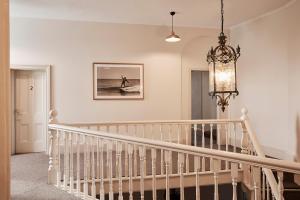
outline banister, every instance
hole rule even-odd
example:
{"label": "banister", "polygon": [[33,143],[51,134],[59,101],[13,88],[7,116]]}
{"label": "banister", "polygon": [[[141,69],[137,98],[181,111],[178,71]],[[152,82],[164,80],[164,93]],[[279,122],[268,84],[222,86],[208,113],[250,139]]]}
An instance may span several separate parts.
{"label": "banister", "polygon": [[[259,157],[265,158],[266,156],[259,142],[258,141],[256,134],[253,130],[250,124],[248,116],[247,117],[248,112],[246,108],[243,108],[242,111],[242,115],[241,119],[243,122],[247,130],[248,134],[249,137],[256,152]],[[280,193],[278,190],[277,182],[273,173],[270,169],[264,168],[263,169],[263,170],[269,182],[271,188],[273,192],[273,194],[276,199],[280,199]],[[281,161],[284,162],[286,161]]]}
{"label": "banister", "polygon": [[181,153],[186,153],[194,155],[198,155],[210,157],[217,159],[223,160],[227,160],[232,162],[248,164],[254,166],[273,169],[281,171],[292,172],[290,173],[300,174],[300,164],[295,162],[278,160],[259,156],[254,156],[229,152],[222,151],[218,150],[204,148],[172,143],[161,141],[153,140],[145,138],[140,138],[126,135],[126,136],[118,134],[110,133],[105,132],[79,128],[63,125],[49,124],[49,129],[54,130],[66,131],[70,133],[74,133],[89,136],[102,138],[123,142],[140,145],[145,145],[149,147],[162,149],[171,151],[175,151]]}
{"label": "banister", "polygon": [[210,120],[155,120],[135,121],[109,121],[88,123],[65,123],[61,125],[80,126],[88,126],[107,125],[123,125],[144,124],[213,124],[235,123],[240,123],[244,120],[238,119],[214,119]]}

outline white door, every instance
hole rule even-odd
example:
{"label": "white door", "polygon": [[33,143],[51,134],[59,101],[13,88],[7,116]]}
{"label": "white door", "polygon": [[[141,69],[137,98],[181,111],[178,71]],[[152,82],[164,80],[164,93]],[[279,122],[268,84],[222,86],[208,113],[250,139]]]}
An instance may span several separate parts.
{"label": "white door", "polygon": [[16,153],[40,152],[45,151],[46,145],[46,91],[46,87],[45,73],[42,71],[20,70],[16,70],[15,77],[15,119],[16,129],[15,127],[16,135]]}

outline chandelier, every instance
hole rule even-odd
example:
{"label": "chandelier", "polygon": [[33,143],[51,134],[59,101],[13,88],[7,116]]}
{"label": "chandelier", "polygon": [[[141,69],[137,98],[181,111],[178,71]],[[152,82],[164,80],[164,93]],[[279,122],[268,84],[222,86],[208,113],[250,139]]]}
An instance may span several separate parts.
{"label": "chandelier", "polygon": [[221,0],[221,32],[218,38],[219,40],[219,45],[214,48],[212,47],[209,51],[207,55],[207,61],[209,65],[209,95],[217,99],[217,105],[221,107],[221,108],[224,113],[226,106],[230,105],[229,104],[229,100],[231,96],[236,97],[239,93],[237,89],[236,70],[236,63],[240,55],[240,48],[239,46],[235,49],[229,45],[226,44],[227,38],[224,32],[224,5],[223,0]]}

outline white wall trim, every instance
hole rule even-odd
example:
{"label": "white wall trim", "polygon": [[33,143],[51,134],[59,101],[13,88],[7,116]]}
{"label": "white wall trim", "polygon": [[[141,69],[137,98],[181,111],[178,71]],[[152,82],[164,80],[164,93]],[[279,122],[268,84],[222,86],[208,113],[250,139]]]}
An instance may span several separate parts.
{"label": "white wall trim", "polygon": [[[17,70],[41,70],[45,72],[46,76],[46,110],[45,114],[47,115],[45,117],[46,121],[45,120],[46,127],[45,125],[46,131],[45,129],[46,137],[46,149],[45,149],[48,153],[48,133],[49,113],[51,109],[51,82],[51,65],[12,65],[10,66],[11,72],[11,77],[13,82],[14,80],[14,72]],[[15,144],[15,123],[14,118],[15,120],[15,114],[14,109],[15,111],[14,103],[11,104],[12,120],[12,130],[11,128],[12,134],[11,138],[12,140],[12,145],[11,149],[13,155],[14,154],[16,149]],[[14,89],[15,91],[14,85],[12,85],[12,102],[15,102]]]}
{"label": "white wall trim", "polygon": [[296,3],[297,0],[291,0],[282,6],[274,10],[268,12],[261,15],[245,21],[235,25],[234,25],[229,28],[230,32],[231,30],[243,25],[249,24],[263,18],[274,14],[283,10],[287,8],[295,3]]}

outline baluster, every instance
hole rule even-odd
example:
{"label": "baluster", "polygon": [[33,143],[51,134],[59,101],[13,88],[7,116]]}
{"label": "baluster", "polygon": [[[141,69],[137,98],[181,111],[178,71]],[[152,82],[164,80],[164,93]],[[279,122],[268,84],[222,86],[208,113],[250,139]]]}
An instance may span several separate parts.
{"label": "baluster", "polygon": [[[109,172],[110,174],[109,167],[109,148],[108,141],[106,141],[106,172],[107,170],[106,174],[106,178],[109,178]],[[106,132],[109,133],[110,127],[108,124],[106,127]]]}
{"label": "baluster", "polygon": [[97,138],[96,141],[96,177],[97,181],[100,181],[100,151],[99,153],[100,147],[99,138]]}
{"label": "baluster", "polygon": [[57,130],[56,134],[57,136],[57,156],[58,154],[57,163],[57,187],[60,188],[61,186],[61,158],[60,143],[60,131]]}
{"label": "baluster", "polygon": [[[228,132],[229,126],[228,124],[224,124],[225,130],[225,149],[227,153],[228,151],[228,147],[229,143],[228,145],[229,137],[228,139],[229,136],[229,132],[228,134],[229,130]],[[225,162],[225,169],[228,170],[228,167],[229,163],[227,159]]]}
{"label": "baluster", "polygon": [[66,147],[67,141],[66,134],[63,130],[63,154],[64,152],[63,159],[63,164],[64,162],[63,167],[63,189],[65,189],[67,185],[66,178],[66,171],[67,169],[66,168],[67,164],[66,155],[67,157],[66,152]]}
{"label": "baluster", "polygon": [[[181,126],[180,124],[177,124],[177,144],[180,144],[180,140]],[[178,162],[177,171],[178,175],[179,174],[179,170],[180,166]]]}
{"label": "baluster", "polygon": [[64,155],[65,153],[64,158],[65,163],[64,170],[64,188],[66,191],[69,183],[69,163],[70,165],[69,160],[69,154],[68,145],[69,147],[68,143],[69,143],[68,137],[68,133],[65,132],[65,148]]}
{"label": "baluster", "polygon": [[113,144],[110,140],[108,143],[109,155],[109,200],[113,200],[113,179],[112,181],[113,177],[113,159],[112,161],[113,153]]}
{"label": "baluster", "polygon": [[180,200],[184,200],[184,174],[183,176],[184,170],[184,155],[183,153],[179,153],[178,156],[178,163],[179,167],[178,169],[180,176]]}
{"label": "baluster", "polygon": [[[205,148],[205,124],[202,124],[202,147]],[[206,169],[205,161],[205,157],[203,155],[202,160],[202,171],[203,173]]]}
{"label": "baluster", "polygon": [[140,176],[141,174],[140,178],[141,176],[140,181],[140,195],[141,195],[140,199],[143,200],[144,200],[144,177],[145,173],[144,171],[145,155],[145,148],[144,146],[140,146],[139,148],[140,164]]}
{"label": "baluster", "polygon": [[[210,124],[210,149],[213,149],[213,124]],[[210,164],[213,164],[211,163],[214,161],[212,160],[214,159],[210,158]],[[211,167],[212,166],[210,165],[210,169]]]}
{"label": "baluster", "polygon": [[53,131],[49,129],[48,131],[49,139],[49,151],[48,149],[49,157],[48,175],[48,184],[56,184],[57,182],[57,180],[55,180],[57,175],[56,173],[57,167],[55,166],[56,164],[56,158],[57,156],[55,150],[57,149],[53,148],[56,146],[55,143],[57,139],[55,138],[54,133]]}
{"label": "baluster", "polygon": [[200,199],[200,190],[199,179],[200,165],[200,161],[201,160],[197,159],[198,160],[196,164],[196,172],[195,170],[196,174],[196,198],[197,200]]}
{"label": "baluster", "polygon": [[262,200],[265,200],[266,194],[265,196],[266,190],[265,192],[266,187],[265,189],[266,185],[266,177],[264,172],[263,171],[263,175],[262,179],[263,177],[262,188]]}
{"label": "baluster", "polygon": [[87,180],[89,181],[91,177],[91,150],[90,137],[87,137]]}
{"label": "baluster", "polygon": [[[189,138],[188,134],[189,130],[188,132],[189,128],[189,125],[187,125],[185,126],[186,140],[186,145],[189,145]],[[189,173],[189,156],[190,155],[186,154],[186,173]]]}
{"label": "baluster", "polygon": [[76,154],[77,152],[76,165],[77,166],[76,169],[77,174],[76,176],[77,180],[76,185],[77,192],[77,196],[81,196],[81,184],[80,169],[80,136],[78,133],[76,136],[76,144],[77,150]]}
{"label": "baluster", "polygon": [[93,143],[94,139],[94,138],[91,137],[90,140],[91,140],[90,144],[91,154],[91,165],[92,163],[91,169],[92,167],[91,171],[92,185],[91,190],[92,196],[95,200],[96,196],[96,191],[95,176],[96,176],[95,173],[95,156],[94,141]]}
{"label": "baluster", "polygon": [[194,135],[194,146],[197,146],[197,124],[195,124],[193,125]]}
{"label": "baluster", "polygon": [[[128,177],[128,145],[129,144],[125,143],[125,177]],[[128,135],[129,135],[128,130],[129,132],[128,125],[127,123],[126,125],[125,130],[127,134]]]}
{"label": "baluster", "polygon": [[185,132],[186,140],[185,138],[186,142],[186,145],[189,145],[190,141],[189,143],[189,126],[191,125],[188,124],[186,125],[185,126]]}
{"label": "baluster", "polygon": [[132,160],[133,152],[133,146],[132,144],[128,144],[128,152],[129,156],[128,154],[129,158],[128,157],[129,161],[129,200],[133,200],[133,165],[132,167],[133,159]]}
{"label": "baluster", "polygon": [[210,148],[213,149],[213,124],[210,124]]}
{"label": "baluster", "polygon": [[[170,157],[171,157],[170,161],[169,174],[172,174],[173,172],[173,163],[172,156],[172,152],[170,152]],[[168,126],[168,134],[169,142],[172,142],[171,133],[172,129],[172,125],[170,123]]]}
{"label": "baluster", "polygon": [[212,159],[213,170],[214,182],[214,200],[219,200],[218,182],[218,173],[220,170],[221,165],[220,160],[214,159]]}
{"label": "baluster", "polygon": [[270,200],[270,186],[268,180],[267,183],[267,200]]}
{"label": "baluster", "polygon": [[[197,147],[197,124],[195,124],[193,125],[194,135],[194,146]],[[196,156],[194,156],[194,172],[196,172],[197,168],[197,162],[196,164],[197,160]]]}
{"label": "baluster", "polygon": [[283,181],[283,172],[279,171],[277,172],[278,182],[278,188],[279,196],[279,200],[283,200],[284,199],[283,194],[284,190]]}
{"label": "baluster", "polygon": [[84,139],[84,189],[83,187],[84,191],[84,198],[87,198],[88,194],[88,182],[87,167],[88,167],[87,164],[87,137],[85,134]]}
{"label": "baluster", "polygon": [[73,163],[73,155],[74,157],[73,150],[73,133],[71,133],[69,134],[70,150],[70,155],[69,153],[70,157],[70,184],[69,191],[72,195],[73,192],[74,186],[74,178]]}
{"label": "baluster", "polygon": [[237,200],[237,186],[238,170],[238,164],[236,163],[231,163],[231,176],[232,180],[233,194],[232,200]]}
{"label": "baluster", "polygon": [[180,144],[181,138],[181,128],[182,128],[180,124],[177,124],[177,143]]}
{"label": "baluster", "polygon": [[253,183],[254,191],[254,199],[257,200],[261,199],[260,196],[259,188],[260,186],[259,187],[260,179],[260,174],[261,176],[260,172],[261,172],[259,167],[256,167],[252,166]]}
{"label": "baluster", "polygon": [[166,200],[170,200],[170,192],[169,177],[169,170],[170,166],[171,152],[169,151],[165,151],[165,166],[166,170],[165,168],[166,172],[165,170],[166,174]]}
{"label": "baluster", "polygon": [[156,184],[156,149],[151,149],[152,165],[152,188],[153,200],[156,200],[157,199]]}
{"label": "baluster", "polygon": [[247,130],[244,123],[242,123],[242,131],[241,146],[241,150],[242,148],[241,153],[244,154],[248,154],[249,141],[248,140]]}
{"label": "baluster", "polygon": [[[137,156],[138,158],[138,150],[136,145],[132,146],[134,147],[134,153],[133,151],[134,160],[134,164],[133,169],[134,167],[134,176],[137,177],[138,171],[137,167],[138,161]],[[134,136],[137,136],[137,128],[135,124],[134,127]]]}
{"label": "baluster", "polygon": [[122,147],[122,143],[120,142],[118,142],[117,145],[117,155],[118,165],[118,169],[119,173],[118,171],[119,185],[119,193],[118,200],[123,200],[122,182],[122,149],[123,151]]}
{"label": "baluster", "polygon": [[221,124],[217,124],[217,140],[218,150],[221,150],[221,142],[222,144],[221,139]]}
{"label": "baluster", "polygon": [[168,141],[167,139],[168,142],[172,142],[171,132],[172,130],[172,125],[170,124],[166,127],[168,127]]}
{"label": "baluster", "polygon": [[233,127],[234,133],[233,131],[234,137],[233,135],[234,142],[233,140],[234,148],[234,152],[236,152],[236,145],[237,147],[236,142],[236,131],[237,133],[236,122],[235,124],[234,122]]}
{"label": "baluster", "polygon": [[105,196],[104,185],[104,143],[102,139],[100,141],[100,163],[101,161],[100,166],[101,166],[100,173],[100,200],[104,200]]}
{"label": "baluster", "polygon": [[[145,153],[144,166],[143,164],[144,170],[144,176],[148,175],[147,174],[147,165],[146,161],[147,163],[146,154],[146,150],[145,148]],[[142,135],[144,139],[145,137],[145,124],[143,124],[142,127]]]}
{"label": "baluster", "polygon": [[[164,152],[161,148],[160,153],[161,151],[161,159],[160,157],[161,161],[161,175],[165,174],[164,173]],[[160,128],[159,129],[160,131],[161,141],[164,141],[163,138],[162,126],[160,123]]]}

